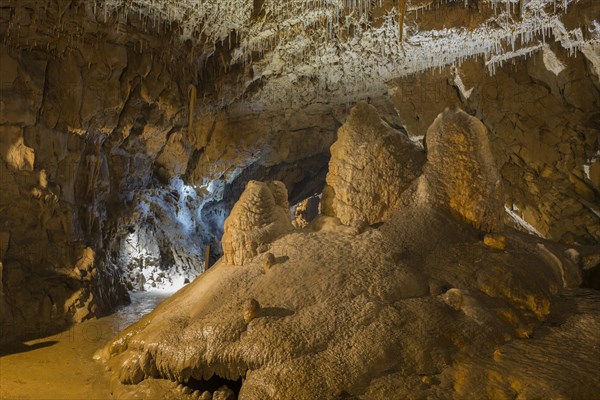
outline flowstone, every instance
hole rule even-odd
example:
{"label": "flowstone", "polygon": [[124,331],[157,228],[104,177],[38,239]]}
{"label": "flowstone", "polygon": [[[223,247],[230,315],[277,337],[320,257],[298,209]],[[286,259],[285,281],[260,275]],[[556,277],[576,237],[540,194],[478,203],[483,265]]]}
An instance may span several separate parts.
{"label": "flowstone", "polygon": [[[598,292],[576,289],[582,271],[562,245],[510,230],[503,231],[507,247],[502,252],[481,242],[481,232],[473,227],[498,229],[492,200],[482,204],[471,200],[495,192],[486,171],[490,161],[478,145],[484,132],[472,118],[458,111],[442,114],[428,142],[430,168],[401,195],[401,204],[382,225],[359,232],[352,229],[323,229],[323,216],[302,230],[267,229],[286,226],[274,210],[284,210],[284,191],[265,183],[252,182],[234,209],[227,230],[244,234],[230,235],[225,258],[147,316],[118,335],[99,354],[114,372],[114,393],[121,398],[134,398],[136,394],[185,399],[227,385],[239,399],[392,398],[542,398],[553,397],[592,398],[600,389],[595,373],[600,367],[600,316]],[[462,163],[455,167],[431,157],[431,152]],[[437,135],[451,137],[457,149],[435,141]],[[250,256],[259,242],[265,247],[266,257]],[[435,186],[434,173],[455,178]],[[265,258],[278,263],[265,271]],[[455,173],[458,167],[469,168],[469,173]],[[178,391],[170,381],[182,383]],[[576,379],[580,384],[566,385]],[[143,379],[138,385],[126,385]]]}
{"label": "flowstone", "polygon": [[386,220],[399,204],[400,194],[420,175],[425,159],[425,153],[419,149],[402,133],[392,128],[380,118],[376,108],[365,103],[360,103],[352,109],[346,123],[338,130],[338,139],[331,147],[331,157],[327,179],[327,186],[324,192],[324,214],[338,217],[343,224],[348,225],[361,220],[371,225]]}
{"label": "flowstone", "polygon": [[290,221],[287,189],[282,182],[275,181],[267,183],[255,181],[250,181],[245,190],[231,212],[230,216],[226,219],[222,243],[225,260],[229,263],[235,265],[242,265],[258,254],[259,248],[271,242],[281,235],[294,229]]}

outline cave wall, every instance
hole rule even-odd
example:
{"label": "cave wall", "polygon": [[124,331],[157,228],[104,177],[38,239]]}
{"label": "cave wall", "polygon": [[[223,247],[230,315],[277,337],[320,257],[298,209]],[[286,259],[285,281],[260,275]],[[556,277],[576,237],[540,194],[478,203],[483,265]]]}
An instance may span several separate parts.
{"label": "cave wall", "polygon": [[201,101],[192,101],[191,87],[198,88],[198,99],[205,97],[197,76],[168,62],[165,49],[170,48],[169,56],[186,57],[168,33],[148,32],[140,28],[140,21],[103,20],[89,10],[90,2],[10,1],[0,6],[0,183],[0,210],[1,322],[4,340],[37,336],[79,321],[101,315],[128,299],[127,289],[139,289],[140,275],[145,275],[146,289],[163,280],[165,270],[192,278],[203,269],[204,246],[213,244],[213,257],[219,255],[223,221],[248,180],[270,176],[283,179],[299,200],[319,191],[324,181],[329,146],[334,140],[339,118],[328,105],[298,115],[290,111],[268,115],[229,112],[205,112]]}
{"label": "cave wall", "polygon": [[[128,300],[127,288],[130,284],[120,252],[120,243],[126,239],[130,225],[144,199],[152,200],[154,194],[143,190],[158,183],[164,193],[174,190],[168,179],[185,171],[190,150],[181,131],[186,125],[187,86],[182,87],[154,48],[143,48],[143,35],[135,33],[135,26],[115,26],[90,18],[84,2],[65,3],[60,1],[34,2],[5,2],[0,9],[2,43],[0,47],[1,64],[0,175],[2,186],[0,197],[0,230],[2,234],[2,306],[1,321],[4,340],[36,336],[69,324],[109,312],[118,304]],[[156,234],[168,268],[174,265],[196,270],[198,262],[193,252],[181,254],[182,238],[168,236],[179,227],[172,223],[179,204],[167,203],[153,215],[163,214],[165,228]],[[153,37],[154,46],[163,46],[168,38]]]}
{"label": "cave wall", "polygon": [[514,60],[490,75],[482,60],[470,60],[457,67],[391,81],[389,88],[390,99],[398,114],[395,123],[417,141],[422,141],[427,129],[441,109],[458,105],[481,120],[489,130],[493,149],[502,177],[506,193],[505,204],[510,210],[546,238],[569,241],[577,240],[582,243],[597,243],[600,239],[600,111],[600,88],[597,77],[598,62],[585,54],[598,54],[599,46],[571,56],[557,44],[551,44],[528,58]]}

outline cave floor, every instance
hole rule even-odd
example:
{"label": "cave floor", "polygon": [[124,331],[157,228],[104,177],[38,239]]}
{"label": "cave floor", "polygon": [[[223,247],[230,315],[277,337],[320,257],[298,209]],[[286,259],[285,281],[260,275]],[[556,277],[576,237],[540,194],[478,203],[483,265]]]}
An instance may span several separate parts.
{"label": "cave floor", "polygon": [[88,399],[104,399],[111,398],[108,377],[102,365],[93,359],[95,352],[120,331],[154,309],[156,305],[173,294],[166,292],[131,293],[131,304],[121,307],[109,316],[75,325],[63,332],[50,336],[29,341],[19,344],[0,346],[0,399]]}

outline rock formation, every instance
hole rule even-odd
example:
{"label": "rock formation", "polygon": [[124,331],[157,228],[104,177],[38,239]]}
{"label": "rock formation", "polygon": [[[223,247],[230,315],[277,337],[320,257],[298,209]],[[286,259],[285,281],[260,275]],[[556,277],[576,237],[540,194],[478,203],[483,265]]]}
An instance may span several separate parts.
{"label": "rock formation", "polygon": [[[253,240],[264,232],[264,224],[250,223],[252,215],[271,215],[277,201],[270,184],[251,182],[232,212],[225,229],[245,226],[242,244],[230,250],[254,248],[263,243],[269,259],[285,260],[265,273],[263,257],[228,255],[220,262],[153,313],[120,334],[100,354],[120,379],[113,389],[123,397],[138,390],[173,395],[169,380],[183,382],[183,386],[201,393],[215,379],[237,386],[239,399],[267,398],[296,399],[354,397],[361,398],[455,398],[571,396],[578,399],[593,396],[600,388],[593,374],[600,366],[599,339],[594,329],[600,328],[599,295],[595,292],[575,288],[581,283],[581,269],[564,246],[511,230],[504,231],[503,250],[482,244],[480,229],[499,229],[502,200],[483,198],[498,191],[497,172],[484,170],[492,164],[482,123],[460,111],[445,111],[432,126],[428,146],[428,164],[418,181],[401,194],[402,203],[381,226],[358,234],[350,229],[303,229],[277,238],[268,233],[268,240]],[[139,380],[140,360],[151,360],[150,373],[135,387],[124,385]],[[356,181],[383,177],[366,167],[355,174]],[[565,377],[564,363],[569,364],[569,372],[586,384],[572,386]],[[571,322],[563,325],[553,322],[567,319]],[[255,207],[262,211],[256,214],[247,212]],[[549,343],[553,352],[541,351]],[[440,136],[454,139],[440,143]],[[523,353],[536,354],[529,360]],[[250,228],[258,225],[253,237]]]}
{"label": "rock formation", "polygon": [[[338,131],[338,140],[331,146],[331,158],[323,202],[324,214],[338,217],[343,224],[352,225],[362,221],[373,224],[387,220],[402,204],[402,194],[421,174],[425,160],[425,153],[404,136],[387,125],[379,116],[375,107],[361,103],[353,108],[346,122]],[[427,162],[420,183],[428,201],[447,206],[459,217],[471,223],[475,228],[487,231],[501,231],[504,225],[504,198],[501,179],[491,150],[487,129],[480,121],[460,110],[446,110],[437,117],[427,132],[426,143]]]}
{"label": "rock formation", "polygon": [[[43,336],[67,325],[103,315],[129,299],[128,291],[154,288],[176,279],[185,284],[201,272],[207,244],[214,267],[108,346],[107,357],[114,379],[141,386],[115,384],[116,393],[134,391],[161,397],[244,398],[439,398],[594,397],[598,392],[598,294],[589,288],[600,288],[598,245],[600,238],[600,47],[599,4],[597,0],[462,1],[98,0],[2,0],[0,16],[0,342]],[[296,204],[323,193],[323,214],[311,222],[301,206],[293,231],[288,203]],[[246,315],[243,301],[256,300]]]}
{"label": "rock formation", "polygon": [[267,245],[283,234],[293,230],[287,197],[287,189],[282,182],[275,181],[267,183],[255,181],[250,181],[225,222],[222,244],[225,260],[229,263],[235,265],[243,265],[255,256]]}
{"label": "rock formation", "polygon": [[491,151],[487,129],[480,121],[460,110],[446,110],[436,118],[426,134],[427,161],[424,177],[427,183],[427,190],[432,192],[430,196],[437,202],[445,204],[455,213],[478,229],[486,231],[499,231],[503,229],[504,213],[504,199],[501,178]]}
{"label": "rock formation", "polygon": [[314,195],[304,200],[293,207],[292,208],[294,216],[294,220],[292,222],[295,228],[302,228],[306,226],[316,218],[320,214],[321,202],[321,195]]}
{"label": "rock formation", "polygon": [[324,214],[335,216],[344,224],[349,225],[356,221],[363,221],[369,224],[385,221],[398,205],[400,194],[420,175],[422,166],[425,160],[425,155],[401,133],[393,129],[381,119],[375,107],[364,103],[360,103],[352,109],[346,122],[338,131],[338,138],[331,148],[331,158],[326,180],[328,185],[324,192],[323,206]]}
{"label": "rock formation", "polygon": [[[480,119],[487,128],[491,149],[501,175],[504,190],[508,224],[553,240],[570,237],[582,244],[597,243],[600,234],[599,199],[600,187],[594,173],[600,166],[600,159],[596,155],[600,149],[597,110],[600,106],[599,88],[593,79],[594,57],[590,48],[574,60],[558,43],[550,43],[550,49],[565,68],[557,75],[548,69],[542,52],[533,55],[526,61],[518,61],[510,67],[498,69],[492,77],[485,70],[484,60],[469,60],[457,68],[445,70],[435,74],[417,75],[391,81],[389,88],[394,110],[398,113],[397,124],[404,127],[413,141],[421,140],[442,108],[458,106]],[[461,85],[469,96],[461,95]]]}
{"label": "rock formation", "polygon": [[[59,326],[71,320],[78,307],[87,310],[92,318],[127,300],[125,285],[132,287],[144,267],[122,268],[131,265],[127,243],[134,229],[152,249],[142,249],[140,259],[190,276],[197,273],[207,244],[216,258],[224,220],[249,180],[282,180],[288,188],[292,205],[322,190],[328,164],[328,150],[352,103],[369,97],[384,121],[418,141],[441,109],[456,102],[487,126],[507,197],[506,206],[514,221],[550,239],[572,238],[580,243],[596,244],[600,234],[597,203],[600,172],[597,135],[598,81],[598,29],[590,15],[597,15],[597,4],[592,0],[560,4],[542,0],[526,3],[520,13],[497,14],[494,1],[471,5],[451,1],[432,8],[413,1],[399,20],[394,1],[294,3],[285,8],[277,1],[220,2],[216,8],[185,1],[7,0],[0,9],[0,109],[0,155],[8,171],[0,176],[8,194],[0,199],[0,231],[11,235],[3,262],[4,273],[26,280],[63,270],[72,272],[83,248],[93,249],[97,275],[90,283],[58,273],[61,289],[54,296],[34,295],[38,308],[62,310],[51,317]],[[388,218],[384,209],[393,208],[392,190],[381,191],[385,205],[377,206],[352,191],[340,189],[339,211],[353,216],[343,223],[360,225]],[[96,293],[90,303],[85,300],[66,306],[61,299],[84,285]],[[177,181],[194,190],[192,202],[160,200],[179,190]],[[20,313],[17,298],[31,298],[31,292],[11,289],[9,312]],[[346,195],[351,195],[372,214],[369,218],[352,209]],[[179,235],[170,233],[192,214],[193,222]],[[161,223],[166,229],[142,226]],[[422,74],[435,67],[440,72]],[[353,168],[341,168],[342,176]],[[26,215],[17,209],[35,211]]]}

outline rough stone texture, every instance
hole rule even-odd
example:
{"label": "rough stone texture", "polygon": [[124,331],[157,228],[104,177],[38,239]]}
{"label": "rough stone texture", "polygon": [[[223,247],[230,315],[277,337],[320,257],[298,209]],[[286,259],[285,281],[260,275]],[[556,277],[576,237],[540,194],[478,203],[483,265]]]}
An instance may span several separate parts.
{"label": "rough stone texture", "polygon": [[222,244],[225,260],[229,263],[235,265],[243,265],[259,253],[261,249],[283,234],[293,229],[290,219],[289,206],[287,199],[287,189],[282,182],[276,181],[265,183],[254,181],[250,181],[225,222]]}
{"label": "rough stone texture", "polygon": [[320,213],[321,203],[321,195],[314,195],[304,200],[293,207],[292,208],[292,212],[294,219],[292,222],[295,228],[301,228],[305,227],[316,218],[317,218]]}
{"label": "rough stone texture", "polygon": [[[141,232],[141,224],[159,223],[168,229],[148,230],[147,244],[158,242],[161,265],[191,269],[198,260],[203,246],[211,243],[217,256],[223,221],[249,179],[285,181],[293,204],[322,190],[329,149],[351,103],[369,96],[379,105],[389,78],[442,66],[494,48],[504,53],[516,27],[531,21],[531,15],[512,16],[507,29],[499,28],[468,38],[461,29],[459,36],[440,34],[443,27],[494,26],[505,17],[495,16],[488,3],[468,6],[456,1],[431,10],[411,9],[406,16],[406,42],[400,44],[395,16],[385,14],[395,6],[390,0],[369,8],[370,29],[343,13],[344,31],[357,33],[323,41],[322,12],[299,2],[284,8],[275,3],[278,18],[267,20],[263,2],[228,2],[243,19],[221,23],[229,14],[217,11],[218,43],[180,40],[183,27],[163,20],[144,7],[127,15],[102,8],[110,2],[42,0],[6,0],[0,8],[0,149],[2,162],[0,178],[5,195],[0,196],[0,230],[9,236],[3,258],[3,282],[19,282],[5,298],[4,319],[27,321],[14,334],[53,325],[37,321],[37,310],[59,310],[48,314],[57,325],[106,311],[126,298],[121,281],[124,264],[119,256],[132,231]],[[579,242],[598,240],[600,223],[596,215],[600,180],[597,137],[598,82],[597,77],[597,35],[590,16],[598,15],[598,1],[580,0],[548,25],[559,41],[532,55],[530,62],[499,68],[498,63],[468,62],[461,67],[462,87],[449,67],[440,74],[443,92],[432,90],[430,73],[413,75],[422,85],[411,95],[390,91],[400,117],[380,109],[391,126],[403,126],[413,139],[420,137],[441,109],[456,100],[488,126],[508,197],[507,204],[546,237],[558,238],[572,231]],[[96,276],[70,278],[76,264],[87,247],[93,250]],[[172,182],[178,176],[196,192],[192,201],[156,200],[173,194]],[[170,234],[182,227],[176,219],[201,208],[191,230]],[[300,35],[296,21],[314,21]],[[154,204],[150,213],[139,209],[139,203]],[[238,38],[240,22],[247,35],[248,41]],[[542,43],[541,33],[533,34],[531,44]],[[290,23],[284,31],[275,28],[279,22]],[[496,76],[487,77],[488,67],[495,67]],[[580,27],[585,45],[574,35]],[[200,249],[186,248],[191,239]],[[566,47],[579,57],[566,57]],[[339,3],[320,2],[327,8]],[[51,294],[43,292],[52,281]],[[276,31],[283,40],[270,36]]]}
{"label": "rough stone texture", "polygon": [[127,295],[120,279],[114,268],[102,262],[94,251],[81,240],[80,225],[76,220],[77,210],[61,201],[53,182],[44,170],[33,168],[34,164],[15,161],[33,158],[33,150],[22,145],[22,141],[18,141],[15,147],[0,155],[0,179],[2,186],[0,193],[0,229],[3,235],[0,258],[3,263],[1,284],[2,288],[2,306],[0,310],[0,323],[2,327],[2,341],[22,337],[33,337],[46,332],[58,329],[71,322],[78,322],[110,310],[120,300],[125,299]]}
{"label": "rough stone texture", "polygon": [[[147,32],[138,19],[131,18],[126,22],[93,17],[89,1],[5,1],[0,11],[0,70],[0,185],[0,231],[9,235],[3,254],[3,279],[2,340],[41,334],[77,319],[101,315],[127,299],[125,286],[141,288],[142,273],[147,289],[172,274],[194,276],[201,268],[205,245],[211,244],[213,257],[221,254],[219,242],[226,216],[249,179],[283,179],[296,202],[322,189],[329,150],[338,124],[327,105],[302,114],[243,114],[220,111],[196,116],[188,127],[190,110],[196,112],[186,90],[195,75],[166,61],[165,50],[182,49],[169,33]],[[83,249],[90,247],[95,253],[94,261],[96,276],[70,276]]]}
{"label": "rough stone texture", "polygon": [[259,315],[260,310],[260,306],[258,302],[254,299],[249,299],[244,303],[243,308],[242,314],[245,321],[248,323]]}
{"label": "rough stone texture", "polygon": [[483,239],[484,244],[488,246],[489,247],[494,248],[498,250],[505,250],[506,246],[506,238],[504,235],[498,234],[486,234]]}
{"label": "rough stone texture", "polygon": [[447,109],[436,118],[426,134],[427,162],[425,169],[425,179],[434,199],[448,206],[452,211],[478,229],[486,231],[499,231],[503,229],[504,199],[501,178],[491,151],[486,127],[477,119],[460,110],[451,110]]}
{"label": "rough stone texture", "polygon": [[[548,250],[559,260],[566,247],[546,242],[545,251],[539,245],[543,240],[513,231],[506,232],[508,247],[503,253],[482,244],[479,232],[450,215],[446,208],[420,201],[419,192],[410,189],[402,195],[405,204],[380,227],[358,234],[343,230],[302,230],[283,236],[267,246],[277,259],[286,260],[265,274],[260,256],[246,262],[243,269],[229,264],[224,259],[183,290],[110,342],[101,354],[124,384],[136,377],[135,361],[147,355],[162,378],[200,386],[215,374],[230,381],[242,381],[239,399],[273,398],[298,399],[352,397],[363,398],[478,398],[525,395],[542,398],[547,393],[586,399],[600,389],[594,375],[600,360],[597,334],[600,314],[588,305],[598,304],[598,294],[576,290],[557,296],[565,286],[577,286],[563,279],[565,271],[545,255]],[[126,398],[141,390],[163,397],[173,392],[165,385],[158,387],[148,377],[137,386],[125,386],[115,381],[115,393]],[[261,304],[261,313],[247,324],[241,311],[245,299],[254,299]],[[527,370],[527,374],[494,375],[497,368]],[[566,385],[564,365],[569,365],[568,373],[582,383],[576,387]],[[576,265],[563,263],[567,275],[581,274]],[[537,356],[533,361],[522,355],[530,349]],[[537,351],[551,342],[553,352]],[[555,324],[556,318],[574,322],[566,325]],[[553,334],[545,339],[541,333],[549,331]],[[491,361],[500,354],[501,363]]]}
{"label": "rough stone texture", "polygon": [[326,215],[336,216],[344,224],[349,225],[357,220],[373,224],[386,220],[398,205],[400,195],[420,174],[426,156],[400,132],[392,128],[381,119],[375,107],[364,103],[360,103],[352,109],[346,122],[338,131],[338,139],[331,147],[331,158],[326,180],[328,185],[324,192],[323,211]]}
{"label": "rough stone texture", "polygon": [[[201,68],[206,64],[198,90],[207,96],[206,108],[212,109],[231,104],[232,99],[245,98],[236,106],[261,111],[293,107],[298,109],[307,104],[341,102],[384,94],[386,80],[462,62],[467,58],[482,55],[489,61],[488,68],[492,71],[513,59],[539,50],[547,40],[551,32],[564,48],[572,49],[599,38],[593,21],[599,10],[596,0],[582,0],[568,4],[546,0],[535,0],[522,5],[518,12],[509,9],[507,13],[493,1],[471,3],[449,2],[434,7],[425,0],[408,1],[400,19],[398,2],[391,0],[374,1],[360,0],[350,2],[342,1],[282,3],[276,0],[223,0],[217,3],[188,0],[109,0],[99,12],[110,20],[129,11],[129,18],[136,21],[140,18],[150,29],[174,32],[195,56],[188,59],[187,68]],[[166,49],[166,59],[173,52]]]}
{"label": "rough stone texture", "polygon": [[[596,243],[600,240],[599,189],[597,178],[600,125],[597,111],[600,106],[599,88],[593,79],[594,64],[583,53],[574,58],[554,43],[549,47],[565,68],[557,75],[547,69],[542,52],[534,54],[527,60],[515,60],[514,65],[497,69],[493,77],[483,71],[483,61],[473,60],[463,63],[459,68],[398,79],[390,83],[390,97],[398,114],[398,124],[404,128],[415,142],[421,140],[441,109],[458,105],[482,121],[489,133],[491,148],[502,177],[507,207],[543,236],[557,240],[570,232],[580,243]],[[465,97],[457,85],[457,77],[470,96]]]}
{"label": "rough stone texture", "polygon": [[213,393],[212,398],[214,400],[233,400],[236,398],[233,391],[229,388],[227,386],[223,386]]}
{"label": "rough stone texture", "polygon": [[[108,25],[85,18],[85,10],[79,2],[66,3],[58,1],[12,1],[4,3],[0,15],[3,43],[0,47],[2,73],[0,77],[0,178],[2,189],[0,196],[0,230],[11,234],[4,256],[3,282],[7,307],[2,307],[2,340],[41,334],[69,323],[109,312],[117,304],[127,300],[118,249],[114,251],[135,212],[134,193],[151,184],[157,186],[160,175],[173,176],[187,165],[187,153],[177,146],[182,143],[179,126],[185,124],[179,112],[184,108],[178,84],[164,64],[155,57],[156,50],[134,48],[140,42],[134,27],[128,27],[130,36],[124,35]],[[83,256],[88,261],[87,248],[94,252],[92,267],[83,269],[75,267]]]}

